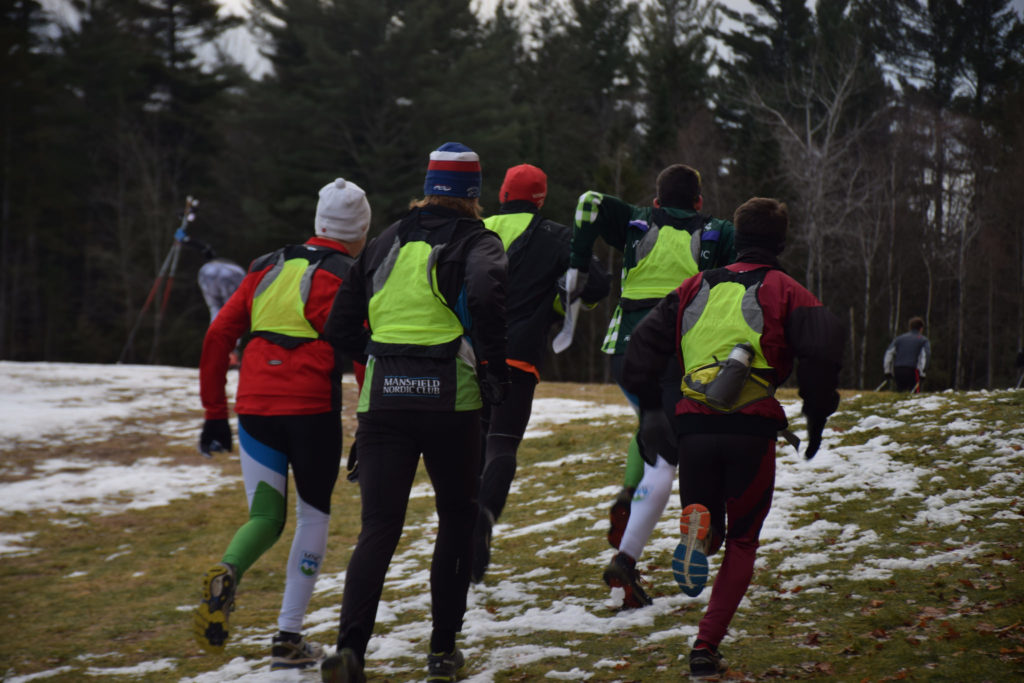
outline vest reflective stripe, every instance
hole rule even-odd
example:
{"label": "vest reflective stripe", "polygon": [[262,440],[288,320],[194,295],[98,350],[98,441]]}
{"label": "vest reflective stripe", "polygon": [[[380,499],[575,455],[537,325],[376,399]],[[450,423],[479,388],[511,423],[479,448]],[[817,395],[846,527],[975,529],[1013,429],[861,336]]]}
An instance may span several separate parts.
{"label": "vest reflective stripe", "polygon": [[676,288],[685,279],[697,274],[701,242],[701,231],[699,227],[692,233],[669,225],[659,226],[652,224],[636,247],[636,265],[623,274],[622,299],[641,300],[663,297]]}
{"label": "vest reflective stripe", "polygon": [[251,331],[284,335],[288,337],[306,339],[317,339],[319,334],[305,316],[305,305],[309,296],[312,280],[319,262],[311,263],[309,259],[298,257],[285,260],[283,251],[273,266],[263,277],[256,289],[252,303],[251,316]]}
{"label": "vest reflective stripe", "polygon": [[[709,282],[706,276],[697,293],[684,310],[680,319],[680,349],[685,365],[681,388],[684,395],[720,412],[733,412],[753,402],[774,395],[775,388],[765,376],[771,376],[773,369],[768,363],[761,348],[760,342],[763,331],[763,313],[756,297],[767,269],[740,274],[732,274],[728,271],[713,271],[726,274],[721,282]],[[705,396],[706,388],[714,379],[735,345],[744,341],[754,348],[754,357],[751,363],[752,372],[736,402],[725,410],[709,404]]]}
{"label": "vest reflective stripe", "polygon": [[371,339],[377,343],[425,346],[439,346],[453,341],[463,335],[463,327],[456,314],[448,304],[436,285],[436,261],[444,244],[432,246],[424,241],[411,241],[403,245],[397,236],[388,254],[373,276],[372,286],[373,290],[368,307],[368,317],[372,331]]}
{"label": "vest reflective stripe", "polygon": [[484,220],[485,227],[497,233],[501,239],[504,250],[508,251],[512,243],[524,233],[534,219],[534,215],[529,213],[516,213],[512,214],[500,214],[489,217]]}

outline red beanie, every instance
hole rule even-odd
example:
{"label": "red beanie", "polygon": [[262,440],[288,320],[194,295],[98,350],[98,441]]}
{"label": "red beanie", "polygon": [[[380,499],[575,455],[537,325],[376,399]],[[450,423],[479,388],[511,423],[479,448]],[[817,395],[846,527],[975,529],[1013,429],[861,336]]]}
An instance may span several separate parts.
{"label": "red beanie", "polygon": [[538,167],[528,164],[521,164],[508,169],[499,193],[499,200],[502,204],[513,201],[524,200],[535,204],[538,208],[542,206],[546,197],[547,189],[546,174]]}

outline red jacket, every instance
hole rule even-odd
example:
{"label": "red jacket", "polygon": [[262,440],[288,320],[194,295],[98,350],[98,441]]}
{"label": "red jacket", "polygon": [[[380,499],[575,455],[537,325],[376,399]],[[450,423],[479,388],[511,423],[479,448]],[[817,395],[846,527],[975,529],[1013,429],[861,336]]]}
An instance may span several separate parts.
{"label": "red jacket", "polygon": [[[290,350],[254,335],[245,347],[240,373],[235,409],[236,414],[265,415],[291,415],[314,414],[340,410],[340,389],[341,359],[327,341],[318,339],[301,344]],[[206,332],[200,363],[200,392],[206,419],[227,419],[228,409],[225,388],[229,357],[239,338],[250,331],[252,302],[257,287],[274,260],[262,257],[254,260],[240,286],[220,311]],[[317,268],[303,313],[316,331],[322,333],[336,293],[342,282],[341,278],[326,268]],[[329,248],[348,255],[346,248],[332,240],[312,236],[305,245]]]}
{"label": "red jacket", "polygon": [[[771,267],[756,295],[762,309],[764,324],[760,344],[766,360],[775,371],[775,383],[778,387],[789,377],[796,359],[799,394],[804,400],[803,413],[823,419],[836,410],[839,399],[837,389],[845,338],[843,323],[824,308],[817,298],[777,266],[773,259],[754,259],[751,254],[741,254],[741,260],[724,268],[734,272]],[[657,379],[668,361],[683,364],[680,355],[680,325],[682,312],[699,290],[704,272],[686,280],[655,307],[633,332],[627,350],[624,367],[624,386],[639,396],[641,408],[653,408],[662,405]],[[744,407],[735,414],[723,415],[696,401],[680,397],[675,407],[677,431],[771,433],[786,426],[787,420],[780,404],[775,398],[767,398]]]}

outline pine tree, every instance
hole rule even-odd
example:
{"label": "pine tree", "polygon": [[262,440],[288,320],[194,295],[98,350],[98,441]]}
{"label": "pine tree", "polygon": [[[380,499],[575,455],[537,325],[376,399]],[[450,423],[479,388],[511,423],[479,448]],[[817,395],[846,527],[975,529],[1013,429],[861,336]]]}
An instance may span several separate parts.
{"label": "pine tree", "polygon": [[640,24],[638,62],[641,70],[643,86],[644,163],[657,171],[670,163],[681,161],[705,170],[714,165],[697,158],[701,153],[688,131],[699,128],[703,147],[709,147],[710,104],[713,97],[710,72],[713,54],[708,38],[715,23],[714,5],[700,3],[696,0],[659,0],[644,7]]}
{"label": "pine tree", "polygon": [[507,117],[507,87],[501,80],[508,70],[501,52],[485,43],[488,36],[466,0],[420,1],[335,0],[327,3],[297,0],[282,5],[261,0],[259,22],[271,40],[267,51],[274,73],[250,89],[244,104],[251,117],[250,159],[257,174],[258,199],[272,198],[266,211],[251,201],[252,217],[270,234],[298,239],[311,224],[318,188],[338,175],[354,180],[367,191],[373,211],[375,231],[403,214],[411,199],[421,195],[428,153],[446,141],[461,141],[481,154],[486,194],[489,182],[495,195],[504,168],[496,169],[497,149],[515,147],[514,120]]}

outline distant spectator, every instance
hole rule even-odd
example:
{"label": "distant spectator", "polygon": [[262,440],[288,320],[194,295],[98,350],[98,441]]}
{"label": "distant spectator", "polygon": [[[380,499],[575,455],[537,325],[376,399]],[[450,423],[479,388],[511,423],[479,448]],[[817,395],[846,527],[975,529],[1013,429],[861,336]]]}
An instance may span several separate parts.
{"label": "distant spectator", "polygon": [[197,279],[199,286],[209,310],[211,322],[216,318],[217,314],[231,296],[237,289],[246,275],[246,270],[238,264],[230,260],[218,257],[213,249],[207,244],[191,236],[182,233],[180,239],[183,244],[201,252],[206,261],[199,269]]}
{"label": "distant spectator", "polygon": [[896,337],[887,348],[884,358],[884,370],[886,378],[894,380],[897,391],[909,391],[920,394],[920,389],[930,358],[930,342],[923,334],[924,324],[923,318],[914,316],[908,322],[909,331]]}

